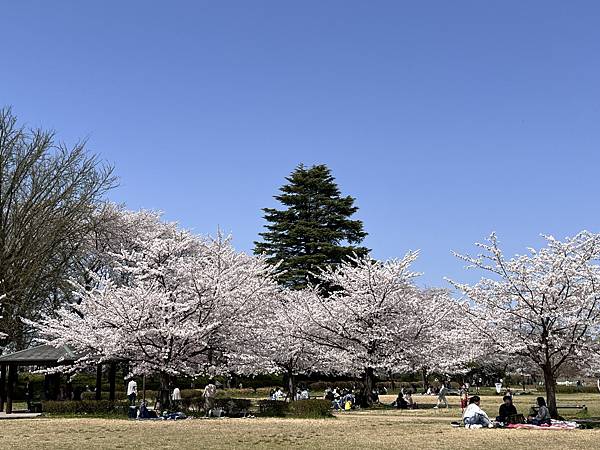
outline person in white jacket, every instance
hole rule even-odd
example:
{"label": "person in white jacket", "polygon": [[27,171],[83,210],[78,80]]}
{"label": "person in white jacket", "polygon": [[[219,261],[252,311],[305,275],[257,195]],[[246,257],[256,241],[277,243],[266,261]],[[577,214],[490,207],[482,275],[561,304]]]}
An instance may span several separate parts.
{"label": "person in white jacket", "polygon": [[472,428],[484,427],[493,428],[493,425],[489,417],[480,407],[480,397],[476,395],[471,397],[468,405],[465,409],[463,415],[463,420],[466,428]]}
{"label": "person in white jacket", "polygon": [[135,405],[137,394],[137,385],[136,381],[132,378],[131,378],[128,384],[127,389],[127,395],[131,406]]}

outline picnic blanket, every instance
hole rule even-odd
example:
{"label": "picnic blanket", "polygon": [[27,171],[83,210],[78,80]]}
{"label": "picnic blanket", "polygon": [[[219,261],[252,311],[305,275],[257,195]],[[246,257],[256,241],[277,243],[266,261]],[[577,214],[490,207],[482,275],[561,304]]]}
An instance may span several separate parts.
{"label": "picnic blanket", "polygon": [[507,428],[514,429],[528,429],[551,430],[572,430],[578,428],[578,424],[576,422],[566,421],[552,420],[552,425],[543,424],[545,425],[521,424],[511,424],[507,425]]}

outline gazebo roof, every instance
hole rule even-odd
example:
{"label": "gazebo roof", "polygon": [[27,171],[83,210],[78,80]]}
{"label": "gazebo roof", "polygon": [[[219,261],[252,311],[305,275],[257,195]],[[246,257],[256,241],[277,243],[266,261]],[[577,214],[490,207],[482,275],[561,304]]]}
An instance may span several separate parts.
{"label": "gazebo roof", "polygon": [[38,365],[51,364],[55,364],[65,362],[67,363],[76,361],[80,356],[69,347],[65,345],[57,348],[46,344],[15,352],[15,353],[0,356],[0,364]]}

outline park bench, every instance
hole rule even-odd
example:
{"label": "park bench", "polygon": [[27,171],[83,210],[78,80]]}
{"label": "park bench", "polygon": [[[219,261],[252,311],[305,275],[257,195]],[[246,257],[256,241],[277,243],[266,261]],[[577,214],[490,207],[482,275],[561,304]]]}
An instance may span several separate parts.
{"label": "park bench", "polygon": [[557,405],[557,409],[572,409],[584,411],[587,411],[587,406],[585,405]]}

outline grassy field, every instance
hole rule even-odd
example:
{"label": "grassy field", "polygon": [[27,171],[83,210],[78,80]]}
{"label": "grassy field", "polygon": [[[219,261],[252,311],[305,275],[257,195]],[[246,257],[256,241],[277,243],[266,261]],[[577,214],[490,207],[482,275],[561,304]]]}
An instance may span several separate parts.
{"label": "grassy field", "polygon": [[[172,422],[140,422],[124,420],[89,419],[54,419],[8,420],[0,422],[0,448],[82,449],[91,446],[97,448],[208,448],[223,449],[272,448],[325,449],[358,448],[463,449],[541,448],[545,450],[560,449],[599,449],[600,430],[552,431],[508,430],[476,430],[454,429],[448,423],[461,417],[457,397],[451,397],[451,408],[437,410],[427,409],[412,411],[382,410],[358,411],[337,414],[336,418],[319,420],[262,418],[250,419],[200,419]],[[600,397],[596,394],[561,395],[559,403],[579,404],[584,403],[590,407],[590,415],[600,415]],[[483,397],[482,406],[493,416],[500,401],[498,397]],[[534,400],[534,396],[516,397],[516,403],[520,411],[526,410]],[[417,401],[430,404],[436,400],[432,397],[414,396]],[[394,396],[384,396],[381,400],[391,402]]]}

